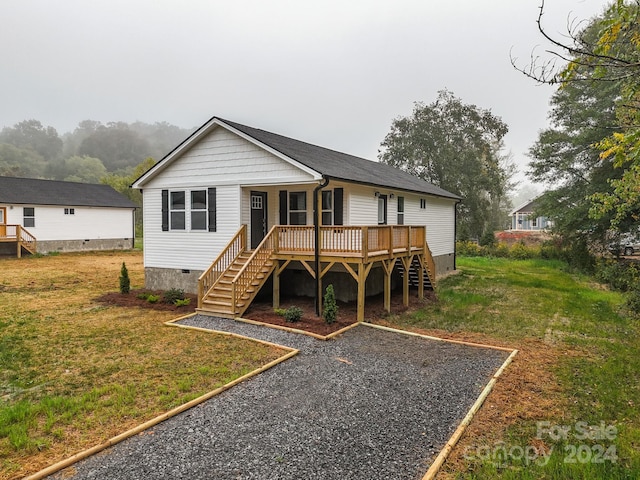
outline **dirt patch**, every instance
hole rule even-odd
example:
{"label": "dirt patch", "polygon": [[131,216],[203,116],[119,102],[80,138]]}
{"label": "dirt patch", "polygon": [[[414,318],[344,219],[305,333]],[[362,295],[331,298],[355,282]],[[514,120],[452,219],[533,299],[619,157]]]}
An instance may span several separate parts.
{"label": "dirt patch", "polygon": [[[129,291],[129,294],[124,294],[117,292],[110,292],[94,299],[96,302],[111,306],[132,307],[137,307],[162,311],[174,311],[185,315],[194,312],[197,306],[197,296],[192,294],[185,294],[185,298],[191,299],[189,305],[179,306],[163,302],[163,292],[143,289],[137,289]],[[158,298],[158,302],[152,303],[145,299],[142,295],[146,296],[150,294]]]}
{"label": "dirt patch", "polygon": [[[253,302],[250,308],[245,313],[243,317],[248,319],[307,331],[320,335],[328,335],[347,326],[357,322],[357,302],[338,302],[338,320],[332,324],[326,324],[323,319],[315,314],[315,299],[306,297],[292,297],[283,299],[280,305],[280,309],[286,309],[292,306],[300,307],[303,311],[303,316],[299,322],[287,323],[283,316],[276,314],[270,302]],[[407,313],[435,302],[435,294],[431,291],[425,292],[425,298],[421,300],[417,298],[417,292],[411,291],[409,299],[409,306],[404,306],[402,302],[402,292],[397,292],[392,295],[391,302],[391,314]],[[366,298],[365,319],[369,322],[379,322],[385,320],[389,315],[384,308],[383,295]]]}

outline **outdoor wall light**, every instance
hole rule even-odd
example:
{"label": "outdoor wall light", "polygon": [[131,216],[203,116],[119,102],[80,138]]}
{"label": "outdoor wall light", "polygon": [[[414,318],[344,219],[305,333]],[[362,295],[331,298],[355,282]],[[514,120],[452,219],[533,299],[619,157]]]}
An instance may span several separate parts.
{"label": "outdoor wall light", "polygon": [[376,198],[380,196],[380,192],[379,191],[375,191],[374,195]]}
{"label": "outdoor wall light", "polygon": [[391,193],[389,196],[390,199],[394,199],[395,198],[395,194]]}

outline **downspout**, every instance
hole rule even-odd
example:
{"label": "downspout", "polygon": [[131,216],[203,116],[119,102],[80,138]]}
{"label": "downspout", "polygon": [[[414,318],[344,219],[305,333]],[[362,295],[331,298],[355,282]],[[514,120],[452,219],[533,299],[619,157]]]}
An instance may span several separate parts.
{"label": "downspout", "polygon": [[321,307],[321,300],[322,294],[320,290],[320,227],[318,201],[318,192],[329,184],[330,179],[324,175],[322,175],[322,182],[314,188],[313,197],[314,223],[314,236],[315,234],[314,257],[315,285],[315,299],[316,315],[319,316]]}

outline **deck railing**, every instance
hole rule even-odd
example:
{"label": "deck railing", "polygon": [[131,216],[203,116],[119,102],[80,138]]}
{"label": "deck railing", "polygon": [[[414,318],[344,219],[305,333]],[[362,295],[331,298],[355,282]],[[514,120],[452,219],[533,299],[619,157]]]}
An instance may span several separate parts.
{"label": "deck railing", "polygon": [[28,231],[20,225],[2,225],[0,231],[0,240],[6,241],[17,242],[19,247],[23,246],[32,253],[36,253],[37,242],[36,238]]}
{"label": "deck railing", "polygon": [[246,248],[246,233],[247,227],[243,224],[233,238],[222,252],[218,256],[207,270],[199,277],[198,284],[198,295],[199,307],[200,309],[202,300],[215,284],[220,277],[235,260]]}
{"label": "deck railing", "polygon": [[[426,231],[425,226],[384,225],[380,226],[320,226],[320,255],[341,255],[367,258],[372,255],[390,255],[398,251],[420,250],[425,247]],[[308,254],[315,252],[315,234],[313,226],[276,226],[274,252]]]}

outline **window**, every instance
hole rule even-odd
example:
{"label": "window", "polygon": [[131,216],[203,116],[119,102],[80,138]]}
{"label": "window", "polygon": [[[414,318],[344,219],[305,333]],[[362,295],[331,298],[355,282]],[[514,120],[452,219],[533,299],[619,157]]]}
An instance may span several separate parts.
{"label": "window", "polygon": [[67,215],[74,215],[75,213],[75,209],[73,208],[65,208],[64,210],[64,214]]}
{"label": "window", "polygon": [[420,209],[426,209],[426,199],[420,199]]}
{"label": "window", "polygon": [[207,190],[197,190],[195,191],[191,191],[191,230],[207,230]]}
{"label": "window", "polygon": [[404,223],[404,197],[399,196],[397,199],[397,224],[399,225],[403,225]]}
{"label": "window", "polygon": [[538,220],[537,218],[533,218],[532,221],[532,227],[537,227],[538,225]]}
{"label": "window", "polygon": [[306,208],[306,192],[289,192],[289,225],[306,225],[306,219],[307,215]]}
{"label": "window", "polygon": [[175,191],[170,193],[170,230],[185,230],[185,191]]}
{"label": "window", "polygon": [[333,225],[333,192],[330,190],[326,191],[322,191],[322,207],[321,205],[322,213],[322,225]]}
{"label": "window", "polygon": [[379,195],[378,200],[378,224],[383,225],[387,224],[387,195]]}
{"label": "window", "polygon": [[23,224],[24,228],[35,227],[35,209],[32,207],[24,207],[23,210]]}

